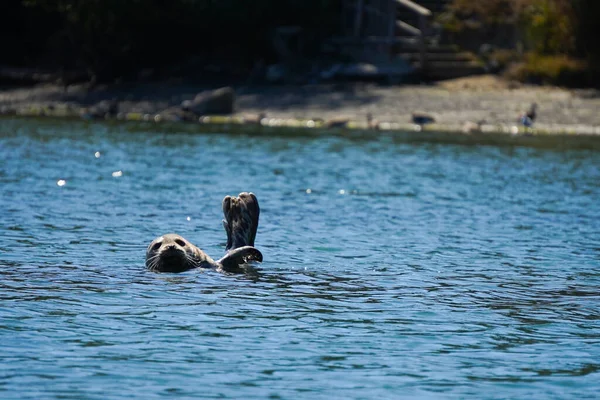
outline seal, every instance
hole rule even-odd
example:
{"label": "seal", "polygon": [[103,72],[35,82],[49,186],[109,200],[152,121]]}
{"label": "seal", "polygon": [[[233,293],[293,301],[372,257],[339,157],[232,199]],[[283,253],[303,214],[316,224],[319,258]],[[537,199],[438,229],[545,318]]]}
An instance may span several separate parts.
{"label": "seal", "polygon": [[149,270],[157,272],[182,272],[196,268],[210,268],[230,272],[236,272],[245,264],[251,261],[262,262],[263,257],[260,251],[254,247],[254,243],[256,235],[260,210],[256,196],[252,193],[242,192],[237,197],[226,196],[222,204],[224,216],[223,225],[227,235],[226,255],[216,262],[202,250],[181,236],[173,233],[163,235],[153,240],[148,247],[146,253],[146,266]]}

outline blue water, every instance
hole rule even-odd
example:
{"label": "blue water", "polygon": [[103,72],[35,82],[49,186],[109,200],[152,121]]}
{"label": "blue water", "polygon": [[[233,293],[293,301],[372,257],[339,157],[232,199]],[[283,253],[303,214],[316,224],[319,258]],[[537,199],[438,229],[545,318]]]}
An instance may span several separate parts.
{"label": "blue water", "polygon": [[[357,139],[181,133],[143,126],[0,120],[0,399],[72,398],[87,399],[228,398],[232,399],[531,398],[599,398],[600,387],[600,153],[588,151],[553,151],[528,148],[406,144],[389,137]],[[229,275],[209,270],[159,275],[145,270],[144,256],[147,243],[160,234],[176,231],[217,259],[225,252],[220,203],[224,195],[253,190],[260,202],[261,218],[256,241],[265,261],[245,274]]]}

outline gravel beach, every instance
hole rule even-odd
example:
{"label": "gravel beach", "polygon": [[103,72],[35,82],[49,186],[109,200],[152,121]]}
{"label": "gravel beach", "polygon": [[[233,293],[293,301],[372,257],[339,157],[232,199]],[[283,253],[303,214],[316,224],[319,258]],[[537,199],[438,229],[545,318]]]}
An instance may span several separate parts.
{"label": "gravel beach", "polygon": [[[236,86],[236,114],[241,115],[264,113],[270,118],[333,119],[347,119],[363,122],[371,114],[376,121],[405,124],[410,123],[412,112],[431,114],[439,125],[453,127],[480,121],[485,124],[509,126],[517,124],[519,115],[534,102],[538,104],[538,114],[535,127],[548,132],[568,131],[577,133],[600,134],[600,92],[592,89],[570,90],[554,87],[521,85],[490,75],[485,75],[439,82],[433,84],[386,86],[369,83],[349,83],[294,86]],[[34,107],[67,107],[75,113],[107,100],[117,100],[119,113],[134,112],[156,114],[168,108],[180,105],[183,100],[191,99],[207,87],[176,83],[142,83],[99,86],[90,91],[85,85],[72,85],[66,88],[58,85],[41,85],[25,88],[0,88],[0,108],[5,114]]]}

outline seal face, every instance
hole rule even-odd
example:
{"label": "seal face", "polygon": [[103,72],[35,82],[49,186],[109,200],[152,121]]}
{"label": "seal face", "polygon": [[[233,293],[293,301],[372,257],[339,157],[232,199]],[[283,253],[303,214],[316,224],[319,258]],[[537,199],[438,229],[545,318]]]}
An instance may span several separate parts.
{"label": "seal face", "polygon": [[225,196],[222,206],[225,218],[223,223],[227,236],[226,255],[216,262],[203,251],[178,234],[167,234],[154,239],[147,248],[146,255],[146,265],[149,270],[157,272],[181,272],[196,268],[215,268],[219,270],[230,272],[240,272],[240,267],[252,261],[262,262],[263,257],[260,251],[253,247],[256,235],[260,210],[256,196],[252,193],[243,192],[237,197]]}
{"label": "seal face", "polygon": [[160,272],[182,272],[193,268],[212,267],[217,267],[216,263],[207,255],[204,252],[181,236],[176,234],[167,234],[155,239],[148,247],[146,253],[146,265],[150,270]]}

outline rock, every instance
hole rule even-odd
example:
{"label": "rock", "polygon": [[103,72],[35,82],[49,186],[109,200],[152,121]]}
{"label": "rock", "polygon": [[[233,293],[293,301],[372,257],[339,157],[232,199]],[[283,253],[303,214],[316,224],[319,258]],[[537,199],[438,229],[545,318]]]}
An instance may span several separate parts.
{"label": "rock", "polygon": [[189,121],[196,120],[197,122],[197,117],[193,116],[190,112],[183,111],[181,107],[175,106],[163,110],[160,112],[161,120],[166,121],[174,122],[183,121]]}
{"label": "rock", "polygon": [[89,114],[90,118],[103,118],[116,117],[119,111],[119,103],[117,99],[110,100],[103,100],[91,107],[87,110],[87,114]]}
{"label": "rock", "polygon": [[4,106],[0,107],[0,115],[14,115],[16,114],[16,110],[12,107],[7,106]]}
{"label": "rock", "polygon": [[181,103],[181,108],[183,111],[192,113],[198,115],[233,114],[235,106],[235,92],[233,88],[229,87],[225,87],[214,90],[205,91],[200,93],[192,100],[186,100]]}
{"label": "rock", "polygon": [[328,128],[346,128],[349,122],[350,122],[350,118],[340,116],[329,119],[330,120],[326,121],[325,126]]}
{"label": "rock", "polygon": [[467,121],[464,123],[462,128],[462,132],[466,134],[470,134],[474,133],[481,132],[481,128],[484,123],[485,125],[485,120],[480,120],[476,122],[472,121]]}
{"label": "rock", "polygon": [[261,112],[258,114],[247,114],[242,116],[243,122],[246,124],[254,124],[261,125],[263,120],[266,119],[267,115],[265,112]]}

